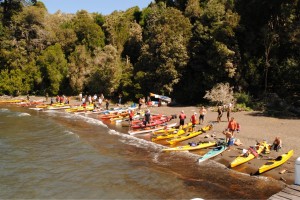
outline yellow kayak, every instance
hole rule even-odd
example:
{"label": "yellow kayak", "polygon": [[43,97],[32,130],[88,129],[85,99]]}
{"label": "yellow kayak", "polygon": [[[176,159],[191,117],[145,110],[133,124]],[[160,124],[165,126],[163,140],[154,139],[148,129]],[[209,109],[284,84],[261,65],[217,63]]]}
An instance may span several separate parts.
{"label": "yellow kayak", "polygon": [[166,141],[170,144],[174,144],[178,142],[186,140],[197,136],[203,133],[204,132],[208,131],[212,129],[212,125],[209,125],[204,127],[200,130],[195,132],[191,132],[185,135],[179,136],[170,140]]}
{"label": "yellow kayak", "polygon": [[293,154],[293,150],[290,150],[290,151],[277,157],[275,160],[271,160],[266,163],[262,166],[260,167],[258,171],[259,173],[260,174],[264,172],[272,169],[281,165],[286,162],[289,158],[291,158]]}
{"label": "yellow kayak", "polygon": [[94,105],[89,105],[85,107],[81,106],[74,107],[66,109],[64,110],[67,112],[79,112],[90,111],[94,110]]}
{"label": "yellow kayak", "polygon": [[177,132],[182,129],[186,130],[187,129],[192,127],[192,123],[187,123],[189,124],[186,124],[179,129],[177,128],[173,128],[165,129],[157,131],[156,131],[152,134],[166,134],[173,133],[177,131]]}
{"label": "yellow kayak", "polygon": [[12,99],[10,100],[1,100],[0,103],[19,103],[24,101],[25,100],[16,99]]}
{"label": "yellow kayak", "polygon": [[[253,153],[250,152],[248,155],[249,156],[246,156],[243,154],[237,157],[231,162],[230,167],[234,167],[240,165],[253,159],[256,157]],[[268,148],[269,145],[265,142],[267,141],[264,141],[258,145],[255,150],[257,154],[258,154],[262,153],[265,148]]]}
{"label": "yellow kayak", "polygon": [[170,148],[163,149],[162,151],[183,151],[192,150],[196,150],[209,147],[217,145],[215,141],[207,141],[209,142],[204,142],[197,144],[196,143],[193,147],[193,143],[192,143],[188,145],[181,146]]}
{"label": "yellow kayak", "polygon": [[176,133],[163,134],[163,135],[154,136],[152,139],[153,143],[155,141],[166,139],[167,139],[175,137],[177,137],[186,133],[186,131],[182,129],[180,130]]}

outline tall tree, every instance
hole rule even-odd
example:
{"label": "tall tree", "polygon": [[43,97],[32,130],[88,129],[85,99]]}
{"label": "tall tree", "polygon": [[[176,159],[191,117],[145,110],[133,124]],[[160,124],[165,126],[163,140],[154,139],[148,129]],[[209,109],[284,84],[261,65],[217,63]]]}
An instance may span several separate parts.
{"label": "tall tree", "polygon": [[105,44],[105,37],[104,32],[103,32],[101,27],[97,24],[93,18],[93,16],[85,11],[84,12],[83,10],[76,13],[76,17],[74,19],[74,29],[78,39],[78,44],[85,45],[86,45],[88,49],[92,51],[99,47],[102,48]]}
{"label": "tall tree", "polygon": [[92,91],[98,93],[103,92],[101,93],[111,94],[116,91],[117,87],[118,88],[122,73],[122,67],[120,57],[115,47],[111,45],[108,45],[103,48],[103,50],[99,49],[96,49],[94,53],[96,55],[93,59],[93,64],[94,68],[92,70],[91,74],[92,74],[89,80],[89,84],[87,86],[91,92]]}
{"label": "tall tree", "polygon": [[91,76],[91,73],[93,69],[92,66],[92,62],[91,55],[87,49],[84,45],[78,45],[80,46],[76,46],[75,51],[71,53],[71,54],[68,59],[69,60],[68,67],[68,75],[71,88],[74,92],[76,94],[85,90],[87,86],[89,80]]}
{"label": "tall tree", "polygon": [[179,10],[172,8],[166,8],[163,3],[152,7],[145,19],[144,40],[144,44],[141,51],[141,55],[135,67],[136,81],[139,85],[142,85],[144,90],[142,93],[147,93],[151,91],[161,93],[170,94],[173,90],[173,86],[180,80],[182,73],[186,66],[189,58],[187,47],[188,42],[191,35],[191,25],[187,17],[186,19]]}
{"label": "tall tree", "polygon": [[42,53],[38,58],[37,64],[40,68],[40,70],[42,74],[42,79],[43,89],[49,93],[50,94],[55,95],[59,94],[60,89],[63,79],[67,77],[66,76],[68,71],[67,65],[67,61],[64,56],[64,54],[59,44],[55,44],[54,46],[50,46],[45,50]]}

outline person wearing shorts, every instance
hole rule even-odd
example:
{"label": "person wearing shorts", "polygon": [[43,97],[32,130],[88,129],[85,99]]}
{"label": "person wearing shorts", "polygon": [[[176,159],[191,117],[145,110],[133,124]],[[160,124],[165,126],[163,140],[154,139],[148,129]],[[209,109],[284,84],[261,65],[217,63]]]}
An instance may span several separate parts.
{"label": "person wearing shorts", "polygon": [[196,117],[197,113],[195,112],[191,117],[190,122],[191,120],[192,126],[192,130],[193,132],[196,125]]}
{"label": "person wearing shorts", "polygon": [[204,122],[205,114],[206,116],[207,111],[204,106],[202,106],[199,111],[200,116],[199,117],[199,124],[200,124]]}
{"label": "person wearing shorts", "polygon": [[180,128],[184,125],[186,117],[186,115],[185,115],[183,110],[182,110],[179,116],[179,121],[180,119],[179,125],[180,123]]}

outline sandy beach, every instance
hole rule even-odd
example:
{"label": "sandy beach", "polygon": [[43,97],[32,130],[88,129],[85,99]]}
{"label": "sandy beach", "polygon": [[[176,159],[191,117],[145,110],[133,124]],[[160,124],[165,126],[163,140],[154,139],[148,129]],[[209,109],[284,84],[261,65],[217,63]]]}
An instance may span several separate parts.
{"label": "sandy beach", "polygon": [[[228,167],[235,157],[241,154],[243,149],[247,149],[251,146],[255,145],[257,141],[261,141],[265,140],[271,144],[277,136],[281,137],[283,142],[283,147],[279,152],[273,151],[269,154],[263,154],[257,158],[232,169],[237,171],[251,175],[256,173],[259,167],[264,164],[270,159],[274,159],[292,149],[294,150],[294,156],[282,165],[276,168],[259,175],[260,176],[265,176],[270,177],[288,184],[293,184],[294,182],[295,161],[300,155],[300,131],[299,133],[300,125],[300,119],[282,119],[265,116],[261,112],[255,111],[248,112],[244,111],[240,112],[232,112],[231,115],[241,126],[241,131],[235,135],[235,138],[240,140],[243,144],[239,146],[234,146],[230,151],[226,151],[212,160],[221,163]],[[226,138],[222,133],[222,131],[227,128],[228,123],[226,113],[224,113],[221,122],[216,122],[217,118],[217,112],[213,111],[213,108],[207,108],[207,113],[205,117],[205,121],[203,125],[198,125],[196,129],[208,124],[213,123],[213,129],[206,133],[185,141],[178,143],[177,146],[184,145],[192,141],[215,140],[211,135],[214,134],[218,138]],[[156,114],[175,115],[173,114],[179,115],[182,110],[184,111],[187,117],[186,122],[189,122],[191,117],[194,112],[197,112],[199,118],[199,108],[194,106],[184,107],[177,106],[177,107],[162,106],[160,107],[154,107],[142,108],[145,109],[150,109],[151,113]],[[30,96],[30,100],[45,100],[45,97],[38,97]],[[78,100],[74,97],[70,99],[70,104],[79,104]],[[201,155],[210,150],[209,148],[200,151],[192,152]],[[179,122],[179,119],[173,119],[172,122]],[[18,97],[18,99],[26,99],[26,97]],[[168,146],[167,143],[161,142],[159,143]],[[51,103],[49,98],[47,103]],[[205,138],[206,134],[210,137]],[[8,97],[1,97],[0,99],[6,98]],[[280,172],[285,171],[284,174]]]}
{"label": "sandy beach", "polygon": [[[224,153],[220,156],[215,157],[214,160],[223,164],[228,167],[231,161],[233,161],[235,157],[241,154],[243,149],[247,149],[251,146],[255,145],[257,141],[265,140],[269,143],[273,143],[276,136],[282,137],[283,147],[279,152],[273,151],[269,154],[263,154],[258,159],[254,159],[247,163],[245,163],[232,169],[243,173],[254,174],[260,166],[266,163],[268,159],[272,159],[292,149],[294,150],[294,156],[281,166],[260,175],[274,178],[274,179],[283,181],[287,184],[294,184],[294,171],[295,159],[300,156],[300,148],[299,144],[300,140],[300,132],[299,134],[300,123],[300,119],[282,119],[264,116],[261,112],[254,111],[248,112],[243,111],[241,112],[234,112],[230,115],[235,118],[235,120],[241,124],[241,131],[234,136],[244,144],[237,146],[235,145],[233,149]],[[222,132],[227,127],[228,123],[226,113],[223,114],[222,121],[219,123],[216,122],[217,118],[217,112],[212,111],[212,108],[207,108],[207,114],[205,117],[205,121],[204,125],[211,123],[215,124],[214,125],[212,130],[204,134],[183,142],[177,145],[187,144],[189,142],[203,140],[206,134],[207,135],[215,134],[217,138],[225,138]],[[177,115],[183,110],[187,116],[186,122],[188,122],[191,116],[195,112],[197,112],[199,117],[199,108],[195,107],[171,107],[164,106],[160,107],[150,107],[151,113],[160,113],[168,115],[177,114]],[[284,170],[286,170],[284,174],[279,173]],[[213,140],[210,136],[208,139]],[[179,121],[179,119],[172,119]]]}

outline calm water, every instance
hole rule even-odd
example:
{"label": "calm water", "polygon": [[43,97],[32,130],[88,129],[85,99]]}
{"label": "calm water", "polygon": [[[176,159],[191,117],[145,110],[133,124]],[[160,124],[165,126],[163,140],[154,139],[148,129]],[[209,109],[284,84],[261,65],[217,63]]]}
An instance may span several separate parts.
{"label": "calm water", "polygon": [[27,198],[34,199],[175,199],[190,199],[194,198],[215,199],[265,199],[282,189],[282,184],[274,180],[260,177],[251,177],[228,169],[224,166],[213,161],[209,161],[201,164],[196,163],[198,155],[185,152],[167,153],[160,152],[163,146],[147,141],[140,136],[139,138],[125,134],[126,130],[114,125],[105,124],[92,116],[81,114],[70,114],[56,111],[48,112],[35,111],[25,108],[10,106],[12,107],[0,107],[0,198],[5,199]]}

